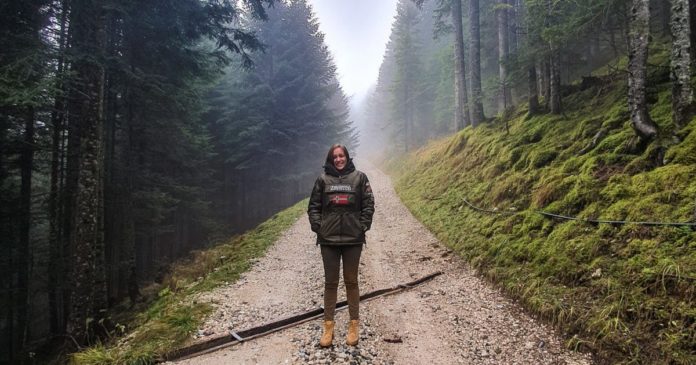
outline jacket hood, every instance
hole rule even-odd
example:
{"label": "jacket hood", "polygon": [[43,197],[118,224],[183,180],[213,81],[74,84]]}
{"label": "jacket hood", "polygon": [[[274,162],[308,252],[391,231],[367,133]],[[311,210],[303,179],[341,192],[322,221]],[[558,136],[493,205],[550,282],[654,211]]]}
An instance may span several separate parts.
{"label": "jacket hood", "polygon": [[352,158],[346,163],[344,170],[338,171],[333,164],[326,164],[323,166],[325,173],[334,176],[339,176],[346,175],[354,171],[355,171],[355,166],[354,166]]}

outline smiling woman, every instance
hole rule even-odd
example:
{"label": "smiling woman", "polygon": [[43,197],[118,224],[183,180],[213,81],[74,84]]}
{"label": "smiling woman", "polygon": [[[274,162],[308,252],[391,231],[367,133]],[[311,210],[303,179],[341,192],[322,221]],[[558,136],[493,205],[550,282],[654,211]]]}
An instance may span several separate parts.
{"label": "smiling woman", "polygon": [[356,170],[346,147],[335,143],[330,148],[325,161],[324,172],[316,180],[309,202],[308,213],[312,231],[317,234],[317,244],[321,246],[321,252],[325,276],[324,305],[324,332],[319,343],[323,347],[332,346],[334,327],[334,316],[336,307],[340,265],[343,260],[343,274],[346,290],[350,320],[346,342],[350,347],[358,344],[359,310],[360,297],[358,283],[358,270],[362,246],[365,242],[365,232],[370,229],[374,208],[374,200],[371,187],[367,177],[363,172]]}

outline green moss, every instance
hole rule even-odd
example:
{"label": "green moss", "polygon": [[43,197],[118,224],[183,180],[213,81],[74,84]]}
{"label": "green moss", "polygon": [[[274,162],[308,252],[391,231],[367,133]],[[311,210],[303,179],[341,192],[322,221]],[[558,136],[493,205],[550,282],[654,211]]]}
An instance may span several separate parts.
{"label": "green moss", "polygon": [[544,129],[542,125],[539,125],[534,128],[531,128],[521,135],[519,139],[518,138],[518,143],[521,145],[535,143],[541,141],[544,133]]}
{"label": "green moss", "polygon": [[573,135],[573,140],[581,139],[585,139],[593,137],[599,129],[602,124],[602,119],[598,118],[592,118],[581,121],[579,126],[576,131]]}
{"label": "green moss", "polygon": [[608,131],[618,129],[626,126],[626,124],[630,119],[630,115],[626,104],[622,102],[621,98],[614,98],[613,105],[610,105],[610,109],[604,114],[605,116],[601,128]]}
{"label": "green moss", "polygon": [[632,196],[631,195],[631,188],[630,190],[631,179],[629,175],[625,174],[616,174],[611,176],[606,184],[599,193],[604,200],[608,202],[612,202]]}
{"label": "green moss", "polygon": [[561,167],[561,172],[565,174],[570,174],[575,173],[579,170],[581,166],[584,161],[583,159],[576,157],[571,157],[566,159],[563,163]]}
{"label": "green moss", "polygon": [[605,138],[596,146],[595,150],[597,153],[612,152],[619,150],[619,152],[624,150],[624,144],[627,138],[627,133],[615,133],[610,135]]}
{"label": "green moss", "polygon": [[[590,219],[644,221],[693,222],[696,199],[696,120],[677,133],[677,139],[662,137],[642,150],[637,148],[637,139],[628,122],[624,82],[594,90],[587,90],[564,99],[567,118],[545,115],[530,118],[514,117],[509,121],[511,134],[506,135],[500,120],[476,129],[468,128],[455,136],[430,145],[410,156],[397,170],[396,188],[399,195],[416,216],[441,240],[502,289],[540,317],[548,320],[568,335],[568,345],[573,348],[589,349],[606,363],[696,364],[693,348],[695,323],[696,232],[688,228],[598,224],[550,219],[534,212],[539,210]],[[654,84],[651,115],[663,130],[671,128],[668,85]],[[463,198],[485,208],[518,212],[510,215],[481,214],[460,203]],[[665,165],[660,167],[658,155],[665,150]],[[600,128],[605,134],[593,142]],[[653,73],[655,81],[665,76]]]}
{"label": "green moss", "polygon": [[666,160],[671,163],[690,165],[696,164],[696,128],[693,120],[688,127],[681,131],[683,136],[683,141],[668,150],[665,155]]}
{"label": "green moss", "polygon": [[510,150],[509,151],[509,155],[503,160],[507,162],[506,166],[509,167],[513,166],[520,159],[523,150],[520,148],[514,148]]}
{"label": "green moss", "polygon": [[530,156],[531,166],[535,168],[540,168],[545,166],[552,162],[558,155],[558,152],[554,150],[544,150]]}
{"label": "green moss", "polygon": [[543,208],[551,203],[560,199],[566,195],[572,188],[575,182],[576,178],[575,176],[570,176],[566,174],[561,174],[557,175],[549,175],[543,176],[532,191],[532,203],[535,208]]}

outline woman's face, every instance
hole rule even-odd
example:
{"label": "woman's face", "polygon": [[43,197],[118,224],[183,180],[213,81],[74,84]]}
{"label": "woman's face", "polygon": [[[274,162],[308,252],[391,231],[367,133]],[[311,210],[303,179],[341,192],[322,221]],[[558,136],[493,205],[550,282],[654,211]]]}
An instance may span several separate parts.
{"label": "woman's face", "polygon": [[344,169],[346,165],[347,161],[346,156],[342,148],[338,147],[334,149],[332,153],[333,157],[333,163],[336,169],[340,171]]}

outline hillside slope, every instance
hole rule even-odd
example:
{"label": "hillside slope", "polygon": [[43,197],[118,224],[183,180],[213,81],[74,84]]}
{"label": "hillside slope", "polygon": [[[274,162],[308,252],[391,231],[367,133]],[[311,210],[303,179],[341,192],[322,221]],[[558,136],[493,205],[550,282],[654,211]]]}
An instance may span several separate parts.
{"label": "hillside slope", "polygon": [[[390,169],[398,174],[397,191],[410,210],[444,242],[531,311],[553,323],[569,335],[568,346],[589,348],[608,363],[696,364],[696,304],[694,300],[696,271],[696,234],[691,226],[649,226],[638,224],[592,224],[579,221],[548,218],[537,211],[589,219],[674,222],[694,222],[696,213],[696,121],[692,122],[675,136],[665,136],[646,147],[639,146],[630,126],[623,83],[604,80],[564,98],[565,115],[543,115],[525,119],[526,110],[520,108],[508,118],[509,134],[505,132],[505,121],[499,118],[474,129],[468,128],[450,137],[432,143],[403,159],[390,163]],[[651,115],[663,130],[670,130],[670,96],[668,90],[656,88],[652,96]],[[466,200],[491,212],[477,211],[466,204]]]}

